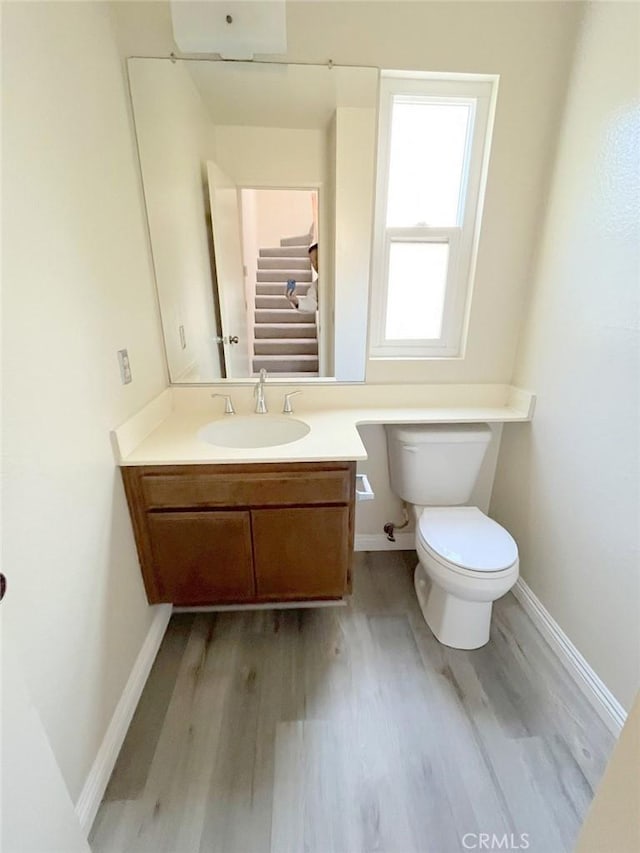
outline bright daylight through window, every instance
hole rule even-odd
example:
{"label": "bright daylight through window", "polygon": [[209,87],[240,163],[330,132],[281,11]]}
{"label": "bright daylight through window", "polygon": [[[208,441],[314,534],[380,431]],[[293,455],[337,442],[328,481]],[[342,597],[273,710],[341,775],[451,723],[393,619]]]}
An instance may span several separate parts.
{"label": "bright daylight through window", "polygon": [[381,84],[370,353],[372,357],[455,357],[461,354],[465,314],[471,287],[498,78],[410,76],[401,72],[383,72]]}

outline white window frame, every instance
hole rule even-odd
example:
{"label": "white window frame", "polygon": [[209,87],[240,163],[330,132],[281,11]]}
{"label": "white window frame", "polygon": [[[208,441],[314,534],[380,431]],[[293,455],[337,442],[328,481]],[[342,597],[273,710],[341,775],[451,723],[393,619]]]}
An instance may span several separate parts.
{"label": "white window frame", "polygon": [[[470,301],[478,243],[497,93],[498,79],[497,75],[447,75],[384,71],[381,75],[375,212],[373,243],[369,353],[370,358],[457,358],[462,356],[464,348],[463,334]],[[386,224],[389,178],[392,106],[395,98],[405,102],[442,103],[452,102],[470,104],[471,108],[458,212],[458,226],[445,228],[424,226],[405,228],[389,228]],[[411,340],[396,340],[385,337],[390,246],[392,242],[449,243],[449,257],[441,333],[438,338]]]}

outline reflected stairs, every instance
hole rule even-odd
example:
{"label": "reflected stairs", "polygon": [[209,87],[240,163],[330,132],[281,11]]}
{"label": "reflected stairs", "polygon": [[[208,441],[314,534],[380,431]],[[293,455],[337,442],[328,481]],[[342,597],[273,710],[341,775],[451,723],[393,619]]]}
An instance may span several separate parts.
{"label": "reflected stairs", "polygon": [[305,295],[312,278],[312,269],[308,254],[309,234],[281,239],[279,247],[261,248],[258,255],[254,319],[254,335],[252,369],[257,374],[263,367],[269,374],[319,376],[316,314],[303,314],[295,310],[284,295],[287,279],[296,279],[296,295]]}

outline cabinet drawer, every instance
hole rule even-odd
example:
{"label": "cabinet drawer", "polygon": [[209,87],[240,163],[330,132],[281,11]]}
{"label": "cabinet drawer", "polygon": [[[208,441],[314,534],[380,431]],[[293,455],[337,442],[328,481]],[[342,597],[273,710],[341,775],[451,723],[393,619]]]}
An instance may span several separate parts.
{"label": "cabinet drawer", "polygon": [[142,494],[147,509],[259,506],[287,505],[342,504],[350,502],[353,486],[349,470],[322,470],[310,472],[269,472],[214,474],[201,472],[172,474],[146,474],[141,477]]}

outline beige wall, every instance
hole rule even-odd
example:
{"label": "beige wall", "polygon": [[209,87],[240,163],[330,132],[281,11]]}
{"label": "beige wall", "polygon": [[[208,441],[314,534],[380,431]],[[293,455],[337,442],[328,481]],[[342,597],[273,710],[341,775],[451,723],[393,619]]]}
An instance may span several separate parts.
{"label": "beige wall", "polygon": [[217,125],[215,131],[215,145],[214,156],[220,167],[240,186],[269,187],[295,187],[302,188],[310,184],[322,184],[326,178],[327,145],[325,132],[317,130],[248,127]]}
{"label": "beige wall", "polygon": [[594,798],[577,842],[575,853],[636,853],[640,848],[640,696],[635,701]]}
{"label": "beige wall", "polygon": [[337,108],[335,120],[335,237],[334,251],[335,269],[334,292],[335,375],[343,380],[360,381],[366,373],[367,317],[370,254],[369,247],[372,226],[375,159],[376,111],[368,108]]}
{"label": "beige wall", "polygon": [[[72,798],[76,801],[154,614],[146,602],[119,474],[113,461],[108,432],[159,393],[167,384],[131,134],[126,116],[126,94],[107,7],[96,3],[41,3],[3,3],[3,247],[4,539],[3,570],[9,578],[10,593],[2,605],[3,617],[21,640],[26,680]],[[134,382],[122,387],[115,351],[128,346]]]}
{"label": "beige wall", "polygon": [[519,543],[523,578],[620,701],[628,708],[640,680],[639,454],[639,398],[638,305],[640,270],[640,195],[637,145],[640,8],[637,4],[597,3],[590,8],[577,56],[534,281],[535,286],[515,373],[515,383],[537,392],[536,414],[531,426],[505,428],[491,509],[494,516],[508,527]]}
{"label": "beige wall", "polygon": [[[217,377],[222,375],[219,351],[212,338],[219,334],[214,306],[212,264],[210,253],[209,206],[207,194],[206,163],[212,142],[213,130],[199,93],[183,63],[132,59],[129,64],[130,87],[136,118],[136,133],[144,182],[146,206],[154,258],[154,267],[162,314],[162,322],[170,375],[173,381],[180,381],[189,369],[202,376]],[[179,331],[181,325],[185,328],[186,348],[182,348]]]}
{"label": "beige wall", "polygon": [[308,191],[290,191],[285,194],[280,190],[267,190],[256,192],[257,223],[256,221],[258,247],[277,247],[281,238],[299,236],[308,233],[314,220],[312,193]]}
{"label": "beige wall", "polygon": [[[531,250],[540,222],[577,28],[584,6],[577,2],[400,2],[349,2],[302,2],[295,0],[287,4],[288,61],[365,65],[396,69],[500,74],[500,83],[495,128],[466,358],[425,361],[376,361],[368,364],[367,382],[508,382],[511,377],[518,334],[530,281]],[[140,55],[167,55],[174,49],[167,3],[115,3],[123,52]]]}
{"label": "beige wall", "polygon": [[394,2],[294,2],[288,5],[289,60],[377,65],[384,68],[500,74],[500,85],[480,245],[465,359],[418,361],[370,361],[367,366],[367,381],[430,382],[509,382],[528,283],[532,243],[540,217],[578,21],[582,13],[581,4],[525,2]]}

